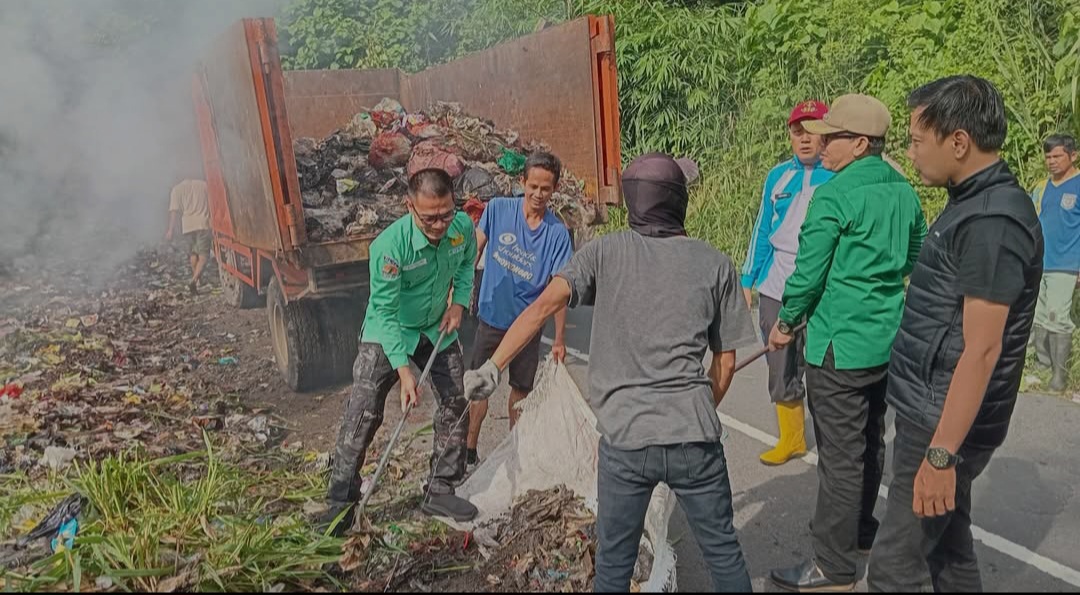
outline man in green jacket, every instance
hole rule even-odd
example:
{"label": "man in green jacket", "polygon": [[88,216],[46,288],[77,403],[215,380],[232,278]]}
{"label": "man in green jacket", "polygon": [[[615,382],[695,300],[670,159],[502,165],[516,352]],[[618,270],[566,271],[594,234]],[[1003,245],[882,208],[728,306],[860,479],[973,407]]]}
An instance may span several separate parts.
{"label": "man in green jacket", "polygon": [[797,591],[821,591],[855,586],[858,554],[869,551],[879,525],[873,516],[884,464],[885,394],[888,359],[903,311],[905,277],[911,272],[928,229],[918,196],[903,175],[881,158],[891,117],[884,103],[866,95],[848,95],[837,98],[824,119],[803,123],[808,132],[822,135],[825,145],[822,158],[825,168],[838,174],[816,190],[801,231],[795,270],[786,285],[777,323],[770,336],[770,346],[777,350],[791,342],[793,326],[807,316],[806,385],[819,453],[819,488],[812,528],[815,556],[792,568],[774,570],[770,577],[780,587]]}
{"label": "man in green jacket", "polygon": [[[359,469],[363,466],[367,449],[382,422],[387,396],[399,381],[402,410],[418,402],[421,388],[408,362],[424,367],[433,350],[437,352],[430,374],[438,401],[434,424],[435,435],[428,488],[422,507],[423,513],[466,521],[476,518],[477,509],[469,502],[454,495],[454,486],[465,476],[467,421],[462,421],[467,407],[463,385],[464,366],[457,331],[472,294],[476,241],[471,218],[454,208],[451,178],[441,169],[422,169],[409,180],[408,214],[392,224],[375,239],[370,248],[370,296],[353,372],[354,382],[339,433],[327,495],[329,520],[353,506],[361,497]],[[339,533],[351,525],[351,510],[334,529]],[[448,333],[440,345],[434,345],[442,331]]]}

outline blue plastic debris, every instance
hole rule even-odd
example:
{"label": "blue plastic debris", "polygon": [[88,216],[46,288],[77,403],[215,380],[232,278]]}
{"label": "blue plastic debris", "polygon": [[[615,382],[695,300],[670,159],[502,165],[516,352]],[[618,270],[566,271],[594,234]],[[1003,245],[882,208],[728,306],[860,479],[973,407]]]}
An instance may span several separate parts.
{"label": "blue plastic debris", "polygon": [[51,540],[50,545],[53,552],[56,552],[61,547],[66,550],[72,550],[74,543],[74,539],[78,531],[79,526],[77,518],[71,518],[61,525],[56,537]]}

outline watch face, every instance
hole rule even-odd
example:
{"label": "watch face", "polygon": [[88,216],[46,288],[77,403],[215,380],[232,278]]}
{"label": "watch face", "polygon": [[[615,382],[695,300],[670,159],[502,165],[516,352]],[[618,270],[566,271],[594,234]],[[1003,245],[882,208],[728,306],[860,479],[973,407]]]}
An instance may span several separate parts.
{"label": "watch face", "polygon": [[927,455],[928,462],[934,467],[938,469],[945,469],[952,466],[952,455],[944,449],[940,448],[933,448],[928,450]]}

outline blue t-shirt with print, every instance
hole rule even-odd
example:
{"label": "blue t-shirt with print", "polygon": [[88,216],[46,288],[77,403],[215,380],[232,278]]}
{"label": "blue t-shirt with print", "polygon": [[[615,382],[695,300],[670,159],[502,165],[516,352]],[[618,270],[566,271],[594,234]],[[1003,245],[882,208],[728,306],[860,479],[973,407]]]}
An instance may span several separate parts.
{"label": "blue t-shirt with print", "polygon": [[1080,273],[1080,198],[1080,174],[1077,174],[1057,185],[1047,181],[1041,189],[1041,195],[1037,199],[1044,236],[1045,247],[1044,268],[1045,272]]}
{"label": "blue t-shirt with print", "polygon": [[524,197],[511,198],[495,198],[488,202],[478,226],[487,238],[483,276],[479,295],[478,316],[484,323],[501,330],[507,330],[515,320],[543,291],[551,278],[568,263],[572,255],[572,246],[568,230],[549,208],[540,225],[534,230],[527,224],[523,208]]}

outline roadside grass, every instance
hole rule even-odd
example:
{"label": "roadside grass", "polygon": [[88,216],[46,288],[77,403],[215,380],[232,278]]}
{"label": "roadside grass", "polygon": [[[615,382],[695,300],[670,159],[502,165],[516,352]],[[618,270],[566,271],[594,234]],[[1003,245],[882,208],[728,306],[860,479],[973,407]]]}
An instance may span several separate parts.
{"label": "roadside grass", "polygon": [[[0,570],[0,589],[7,591],[77,591],[106,584],[126,591],[267,591],[273,589],[308,590],[337,584],[323,567],[340,559],[343,541],[315,532],[300,510],[304,502],[321,500],[325,487],[321,473],[296,471],[301,465],[268,467],[256,464],[224,462],[206,441],[206,450],[164,459],[144,460],[135,452],[76,467],[68,478],[52,477],[44,482],[32,482],[23,475],[4,477],[0,493],[0,537],[7,539],[25,532],[29,523],[44,516],[51,506],[75,491],[85,499],[79,531],[70,550],[61,548],[20,573]],[[16,516],[24,516],[22,526],[12,524]]]}

